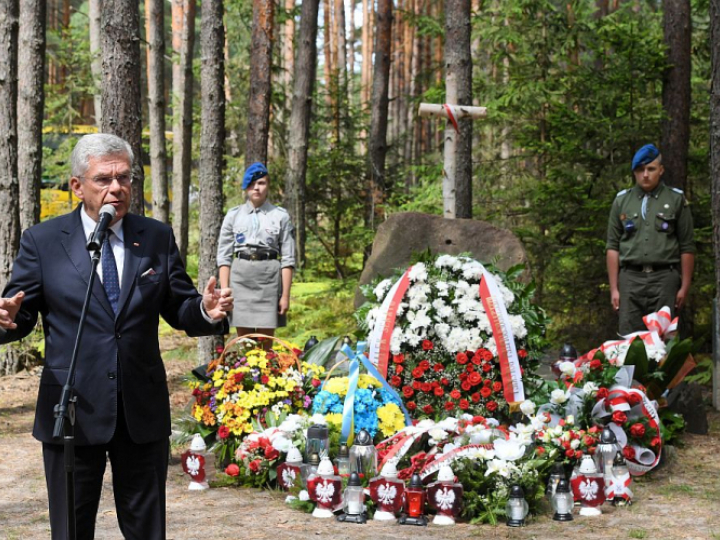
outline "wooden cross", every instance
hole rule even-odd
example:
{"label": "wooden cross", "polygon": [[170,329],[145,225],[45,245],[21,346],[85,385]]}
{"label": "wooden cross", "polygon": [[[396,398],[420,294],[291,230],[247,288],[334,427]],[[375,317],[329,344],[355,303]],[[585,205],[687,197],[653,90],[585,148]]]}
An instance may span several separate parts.
{"label": "wooden cross", "polygon": [[457,137],[459,132],[457,120],[461,118],[481,119],[487,117],[487,107],[480,107],[459,105],[420,103],[418,114],[422,117],[435,116],[447,118],[453,126],[446,129],[444,144],[443,189],[443,202],[444,210],[443,214],[445,218],[454,219],[456,206],[456,185],[455,178],[456,174],[455,151]]}

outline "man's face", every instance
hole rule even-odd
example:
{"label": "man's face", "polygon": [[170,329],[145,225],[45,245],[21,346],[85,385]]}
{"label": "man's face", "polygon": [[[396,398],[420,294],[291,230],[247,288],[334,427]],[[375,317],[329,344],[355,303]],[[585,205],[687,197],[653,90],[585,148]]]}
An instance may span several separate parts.
{"label": "man's face", "polygon": [[130,160],[126,154],[117,154],[99,157],[90,157],[86,172],[80,177],[71,177],[71,187],[76,196],[83,201],[87,214],[97,222],[101,206],[111,204],[116,209],[116,216],[112,223],[116,223],[128,213],[131,194],[131,186],[132,170]]}
{"label": "man's face", "polygon": [[268,176],[265,176],[251,183],[246,190],[247,197],[256,208],[262,205],[266,201],[268,194]]}
{"label": "man's face", "polygon": [[660,162],[660,158],[658,158],[653,161],[645,165],[638,166],[633,172],[637,185],[646,192],[650,192],[656,188],[664,171],[663,165]]}

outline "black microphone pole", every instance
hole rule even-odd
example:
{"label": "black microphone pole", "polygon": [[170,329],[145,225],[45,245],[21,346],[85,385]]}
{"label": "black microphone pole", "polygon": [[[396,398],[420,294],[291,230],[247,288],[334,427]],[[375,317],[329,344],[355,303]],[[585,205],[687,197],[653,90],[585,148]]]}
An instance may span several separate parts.
{"label": "black microphone pole", "polygon": [[[74,347],[66,381],[63,387],[59,402],[54,408],[54,415],[55,421],[52,439],[57,440],[63,437],[66,488],[67,534],[68,540],[73,540],[77,539],[75,504],[75,486],[74,482],[75,470],[75,445],[74,434],[76,397],[74,393],[75,374],[79,349],[96,274],[96,270],[100,259],[100,248],[108,227],[115,215],[115,209],[110,205],[106,205],[101,208],[98,224],[87,245],[88,250],[94,251],[91,258],[91,272],[80,318]],[[97,248],[95,243],[99,238],[101,242]]]}

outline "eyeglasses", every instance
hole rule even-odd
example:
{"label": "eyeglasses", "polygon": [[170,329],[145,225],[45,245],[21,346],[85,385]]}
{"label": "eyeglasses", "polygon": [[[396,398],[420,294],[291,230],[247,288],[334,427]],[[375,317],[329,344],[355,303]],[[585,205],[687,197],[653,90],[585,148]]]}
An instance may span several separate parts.
{"label": "eyeglasses", "polygon": [[[128,186],[133,183],[133,178],[130,173],[127,173],[114,176],[97,176],[88,178],[95,184],[102,188],[109,188],[113,181],[117,181],[119,185],[124,186]],[[87,177],[80,176],[80,178],[85,178]]]}

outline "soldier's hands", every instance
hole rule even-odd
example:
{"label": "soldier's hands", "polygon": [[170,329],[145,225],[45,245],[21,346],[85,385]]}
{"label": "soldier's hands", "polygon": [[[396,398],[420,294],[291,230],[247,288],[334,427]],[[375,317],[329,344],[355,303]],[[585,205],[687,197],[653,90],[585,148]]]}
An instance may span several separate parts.
{"label": "soldier's hands", "polygon": [[619,310],[620,300],[620,295],[618,290],[613,290],[615,291],[611,291],[611,303],[614,310],[617,311]]}
{"label": "soldier's hands", "polygon": [[675,309],[677,310],[681,310],[684,306],[686,302],[687,298],[688,291],[682,288],[681,288],[676,295],[675,305]]}
{"label": "soldier's hands", "polygon": [[232,290],[229,288],[216,288],[217,281],[214,276],[209,279],[203,293],[203,305],[207,314],[214,320],[218,321],[222,319],[233,309],[234,301],[232,295]]}
{"label": "soldier's hands", "polygon": [[7,329],[15,329],[17,326],[14,321],[25,295],[23,291],[20,291],[11,298],[0,298],[0,327]]}

